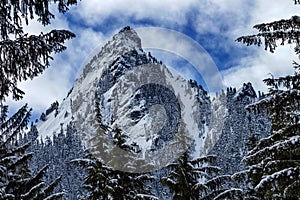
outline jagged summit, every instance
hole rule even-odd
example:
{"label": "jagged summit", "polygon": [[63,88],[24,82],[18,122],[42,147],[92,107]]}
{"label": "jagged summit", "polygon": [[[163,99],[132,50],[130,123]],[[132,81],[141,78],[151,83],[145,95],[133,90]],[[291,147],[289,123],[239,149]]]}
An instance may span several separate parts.
{"label": "jagged summit", "polygon": [[136,31],[129,26],[127,26],[122,29],[115,35],[113,36],[113,40],[119,40],[123,42],[123,45],[129,45],[131,47],[138,48],[142,48],[141,45],[141,40]]}
{"label": "jagged summit", "polygon": [[125,53],[128,51],[137,50],[142,51],[141,40],[136,31],[129,26],[127,26],[122,29],[116,34],[111,38],[113,39],[109,41],[102,49],[100,53],[117,53],[121,55]]}
{"label": "jagged summit", "polygon": [[125,34],[123,33],[128,34],[132,34],[136,36],[137,37],[139,37],[136,32],[133,28],[129,26],[126,26],[122,28],[118,33],[113,36],[113,37],[118,35]]}
{"label": "jagged summit", "polygon": [[[83,68],[83,72],[79,78],[79,82],[86,77],[86,75],[90,72],[94,73],[97,70],[103,71],[101,70],[105,68],[105,66],[110,65],[119,57],[126,54],[126,53],[134,51],[138,54],[144,54],[141,44],[141,40],[135,30],[128,26],[126,26],[113,36],[112,39],[107,42],[101,49],[98,54],[93,57],[87,65]],[[100,64],[101,61],[104,64]]]}

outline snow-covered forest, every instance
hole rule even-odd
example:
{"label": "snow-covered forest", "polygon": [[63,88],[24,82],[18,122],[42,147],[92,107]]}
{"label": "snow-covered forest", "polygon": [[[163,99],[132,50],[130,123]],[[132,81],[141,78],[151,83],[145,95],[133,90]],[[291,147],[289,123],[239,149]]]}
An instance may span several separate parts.
{"label": "snow-covered forest", "polygon": [[[62,102],[49,102],[50,107],[34,121],[30,120],[32,109],[26,104],[13,114],[9,113],[8,97],[18,102],[26,94],[18,87],[18,83],[39,76],[50,66],[53,54],[73,50],[66,49],[65,42],[76,36],[70,30],[54,30],[36,35],[29,35],[22,27],[35,18],[46,27],[55,16],[49,9],[50,4],[56,5],[59,12],[65,14],[71,6],[76,6],[77,0],[39,1],[0,1],[0,78],[0,199],[6,200],[11,199],[117,199],[173,199],[177,200],[220,199],[300,199],[300,64],[296,61],[291,62],[294,69],[294,74],[281,77],[272,77],[263,80],[269,89],[267,93],[255,91],[251,83],[242,83],[240,88],[225,88],[213,97],[194,80],[186,80],[142,48],[140,38],[132,28],[127,26],[113,36],[84,68],[82,73]],[[266,51],[275,52],[279,45],[293,45],[295,54],[299,57],[300,49],[300,17],[294,16],[288,19],[254,25],[257,33],[237,38],[235,42],[264,47]],[[130,72],[134,70],[136,75],[142,80],[150,78],[141,76],[146,72],[135,70],[144,65],[152,68],[151,74],[157,82],[133,89],[138,81]],[[151,117],[155,116],[166,123],[156,136],[152,135],[158,127],[151,126]],[[158,115],[158,111],[149,109],[158,105],[164,109],[164,113]],[[297,6],[300,2],[295,0],[290,6]],[[195,120],[195,128],[187,123]],[[222,123],[220,127],[215,122],[221,119]],[[196,133],[187,133],[186,130],[194,130]],[[130,120],[123,118],[130,115]],[[179,130],[180,134],[172,134]],[[118,85],[121,79],[123,85]],[[132,90],[134,95],[128,95]],[[166,146],[169,150],[163,151]]]}

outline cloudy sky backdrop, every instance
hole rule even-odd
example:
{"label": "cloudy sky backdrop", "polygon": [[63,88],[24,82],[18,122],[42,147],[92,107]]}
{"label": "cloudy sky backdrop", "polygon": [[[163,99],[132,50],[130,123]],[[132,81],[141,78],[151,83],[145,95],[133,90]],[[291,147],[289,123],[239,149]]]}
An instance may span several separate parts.
{"label": "cloudy sky backdrop", "polygon": [[[68,29],[75,33],[78,37],[66,43],[68,49],[63,53],[54,56],[54,60],[51,67],[46,70],[44,74],[30,81],[20,83],[20,87],[26,92],[25,98],[19,102],[9,102],[13,110],[26,102],[34,109],[34,117],[45,110],[55,100],[61,101],[66,95],[84,66],[103,44],[122,28],[128,25],[137,29],[143,27],[160,27],[177,31],[193,39],[206,50],[215,63],[222,76],[224,85],[239,88],[245,82],[252,82],[256,90],[267,91],[262,79],[270,77],[270,73],[276,76],[282,76],[293,72],[292,61],[297,59],[293,52],[293,46],[280,47],[274,54],[264,51],[264,47],[247,47],[234,41],[238,36],[254,33],[253,25],[264,22],[269,22],[281,19],[287,19],[299,13],[300,7],[293,5],[293,0],[279,0],[275,1],[267,0],[184,0],[104,0],[83,0],[76,6],[71,7],[67,14],[57,14],[55,19],[50,26],[44,27],[34,20],[24,29],[31,33],[45,32],[51,29]],[[162,54],[163,62],[176,68],[187,78],[199,78],[193,72],[192,67],[181,67],[184,62],[175,57]],[[165,38],[157,38],[157,42],[163,41]],[[57,7],[53,6],[54,13]]]}

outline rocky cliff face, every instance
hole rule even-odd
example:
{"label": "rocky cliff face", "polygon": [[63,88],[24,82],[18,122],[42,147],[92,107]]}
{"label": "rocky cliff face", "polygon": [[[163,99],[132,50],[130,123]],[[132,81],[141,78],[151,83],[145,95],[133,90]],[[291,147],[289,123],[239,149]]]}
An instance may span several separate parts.
{"label": "rocky cliff face", "polygon": [[256,132],[267,134],[269,125],[266,115],[255,116],[246,112],[245,106],[257,99],[256,94],[250,83],[244,85],[240,90],[230,89],[211,101],[206,91],[194,81],[185,80],[173,70],[168,68],[149,54],[143,51],[140,39],[135,31],[129,27],[125,27],[109,41],[84,69],[82,74],[77,80],[65,99],[55,108],[55,112],[48,113],[36,124],[39,132],[42,136],[57,134],[64,130],[72,122],[76,125],[77,132],[81,133],[86,145],[99,131],[99,123],[110,128],[106,139],[111,141],[112,146],[107,147],[106,152],[114,151],[114,145],[118,145],[121,149],[135,153],[137,159],[143,159],[149,164],[162,167],[165,163],[161,160],[173,161],[175,157],[181,151],[175,152],[181,148],[183,139],[194,151],[194,157],[210,154],[217,154],[220,158],[218,164],[222,166],[226,172],[234,172],[243,168],[241,160],[247,149],[247,139]]}

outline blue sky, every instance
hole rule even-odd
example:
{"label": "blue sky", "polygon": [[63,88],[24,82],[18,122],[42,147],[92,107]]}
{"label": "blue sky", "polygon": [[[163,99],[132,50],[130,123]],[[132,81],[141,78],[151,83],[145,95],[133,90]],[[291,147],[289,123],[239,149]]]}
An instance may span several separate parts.
{"label": "blue sky", "polygon": [[[273,54],[266,52],[263,48],[253,47],[247,47],[234,41],[239,36],[254,33],[252,26],[258,23],[267,22],[284,18],[288,18],[299,13],[300,6],[293,6],[293,1],[279,0],[275,1],[267,0],[184,0],[154,0],[150,1],[126,0],[108,0],[104,1],[94,0],[82,0],[77,6],[71,7],[69,12],[64,15],[58,13],[50,26],[44,27],[34,20],[24,29],[31,33],[45,32],[51,29],[68,29],[75,33],[78,37],[66,43],[68,49],[64,52],[55,56],[51,67],[42,75],[30,81],[20,83],[20,87],[26,92],[25,98],[19,102],[9,102],[12,108],[17,108],[26,102],[35,109],[35,115],[43,111],[55,100],[61,101],[65,96],[86,63],[109,39],[123,27],[129,25],[134,28],[149,27],[160,27],[176,31],[189,37],[203,47],[203,48],[213,60],[221,75],[224,86],[240,87],[245,82],[252,82],[256,90],[267,91],[262,79],[268,77],[270,73],[276,76],[282,76],[293,72],[291,62],[297,59],[293,53],[293,46],[287,46],[280,48]],[[200,78],[194,74],[192,67],[180,68],[186,61],[171,55],[165,55],[163,62],[176,68],[187,78]],[[163,41],[163,37],[155,42]]]}

